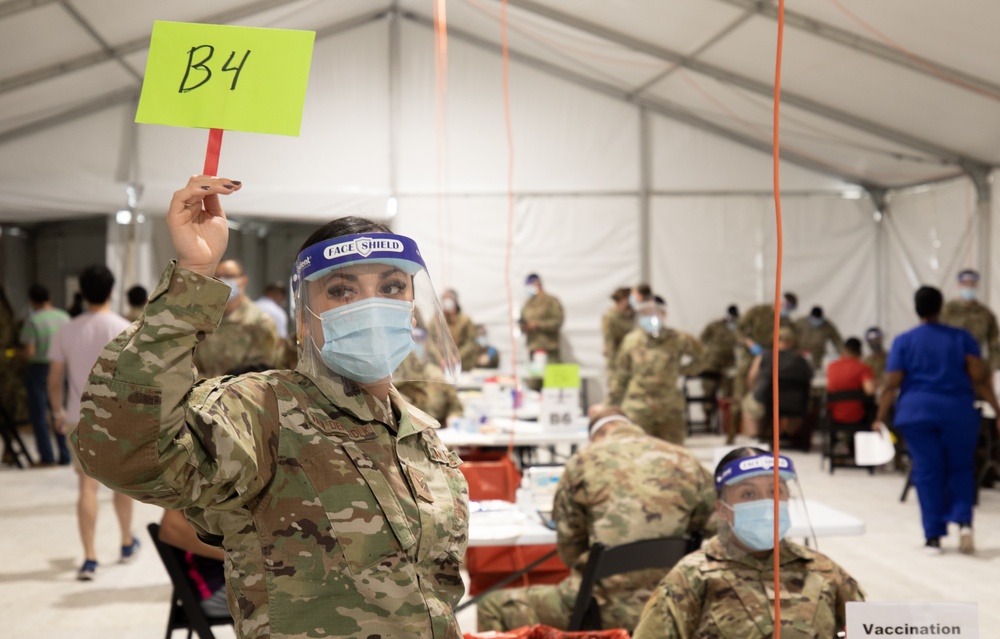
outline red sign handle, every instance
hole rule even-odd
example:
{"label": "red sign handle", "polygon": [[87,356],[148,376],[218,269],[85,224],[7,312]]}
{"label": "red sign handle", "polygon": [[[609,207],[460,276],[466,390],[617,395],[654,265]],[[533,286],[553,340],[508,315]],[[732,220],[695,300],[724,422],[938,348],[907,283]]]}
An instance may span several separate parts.
{"label": "red sign handle", "polygon": [[214,128],[210,130],[205,160],[203,174],[209,176],[216,176],[218,172],[219,159],[221,148],[223,130]]}

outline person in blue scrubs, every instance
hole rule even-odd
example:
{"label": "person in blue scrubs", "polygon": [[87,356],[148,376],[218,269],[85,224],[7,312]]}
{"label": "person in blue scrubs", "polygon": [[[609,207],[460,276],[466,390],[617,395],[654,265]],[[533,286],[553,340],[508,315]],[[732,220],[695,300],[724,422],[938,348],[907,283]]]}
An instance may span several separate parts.
{"label": "person in blue scrubs", "polygon": [[944,298],[937,288],[923,286],[914,296],[916,312],[921,322],[919,326],[895,338],[886,365],[885,387],[880,397],[878,414],[873,429],[885,420],[896,400],[895,426],[901,430],[906,440],[913,464],[912,481],[917,489],[926,541],[925,546],[929,554],[941,554],[941,538],[947,535],[947,523],[956,523],[960,527],[959,550],[967,555],[975,551],[972,524],[975,493],[974,455],[978,437],[980,416],[974,405],[977,393],[1000,415],[1000,408],[990,382],[990,375],[980,356],[979,347],[971,334],[966,331],[941,324],[938,320]]}

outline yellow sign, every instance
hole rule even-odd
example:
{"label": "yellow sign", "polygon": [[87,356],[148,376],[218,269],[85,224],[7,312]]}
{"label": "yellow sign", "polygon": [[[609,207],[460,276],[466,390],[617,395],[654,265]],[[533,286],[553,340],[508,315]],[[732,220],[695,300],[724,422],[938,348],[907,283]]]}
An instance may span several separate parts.
{"label": "yellow sign", "polygon": [[544,368],[543,387],[547,388],[579,389],[581,385],[579,372],[580,368],[578,364],[549,364]]}
{"label": "yellow sign", "polygon": [[315,34],[309,31],[241,27],[156,21],[153,30],[136,122],[199,128],[208,128],[298,136]]}

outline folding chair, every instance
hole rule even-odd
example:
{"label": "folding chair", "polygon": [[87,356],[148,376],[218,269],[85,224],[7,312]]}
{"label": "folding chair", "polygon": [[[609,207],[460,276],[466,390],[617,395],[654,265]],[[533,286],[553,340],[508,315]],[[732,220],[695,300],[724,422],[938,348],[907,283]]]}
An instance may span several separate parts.
{"label": "folding chair", "polygon": [[696,549],[700,544],[700,540],[687,537],[669,537],[637,541],[613,547],[597,543],[591,547],[587,563],[582,574],[580,586],[568,627],[568,631],[593,630],[602,630],[599,606],[593,596],[593,590],[600,579],[619,574],[653,568],[669,568],[673,566],[688,553]]}
{"label": "folding chair", "polygon": [[159,525],[151,522],[147,528],[157,551],[167,571],[173,586],[171,604],[166,633],[166,639],[170,639],[174,631],[180,629],[188,629],[188,639],[197,631],[199,639],[215,639],[210,627],[220,625],[233,625],[233,619],[229,617],[208,617],[202,609],[199,598],[183,564],[183,550],[177,548],[159,540]]}
{"label": "folding chair", "polygon": [[[824,437],[822,460],[828,460],[830,474],[834,474],[835,468],[863,468],[868,470],[869,474],[874,474],[874,467],[868,466],[857,466],[853,461],[853,441],[854,433],[869,429],[873,418],[874,399],[861,390],[848,390],[844,391],[829,392],[826,397],[826,406],[823,423]],[[853,423],[846,423],[836,422],[831,418],[830,407],[835,404],[849,401],[861,402],[865,408],[865,414],[861,421]],[[838,463],[837,458],[845,455],[837,455],[834,450],[838,434],[846,435],[850,461]]]}
{"label": "folding chair", "polygon": [[[709,417],[716,413],[717,405],[718,382],[722,379],[722,374],[715,371],[707,371],[695,376],[687,376],[683,378],[682,387],[685,400],[685,417],[688,436],[697,432],[712,432],[712,426]],[[704,384],[706,380],[716,381],[716,394],[709,395],[704,392]],[[703,386],[700,394],[691,390],[691,383],[698,379]],[[691,413],[695,404],[701,405],[703,417],[697,418]]]}

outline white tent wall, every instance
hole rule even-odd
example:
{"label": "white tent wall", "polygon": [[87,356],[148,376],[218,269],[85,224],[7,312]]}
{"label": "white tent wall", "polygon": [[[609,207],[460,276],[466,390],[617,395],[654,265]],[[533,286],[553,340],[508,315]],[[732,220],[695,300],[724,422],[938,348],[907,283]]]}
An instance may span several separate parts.
{"label": "white tent wall", "polygon": [[884,222],[886,237],[886,290],[883,301],[884,331],[891,336],[912,328],[917,322],[913,306],[913,294],[918,287],[925,284],[940,288],[947,299],[957,295],[956,273],[964,268],[981,269],[978,240],[980,223],[976,213],[976,192],[971,180],[963,178],[941,183],[893,192]]}
{"label": "white tent wall", "polygon": [[[652,287],[667,298],[671,324],[697,334],[706,323],[723,316],[727,304],[734,303],[744,310],[757,303],[771,303],[774,295],[776,240],[773,199],[769,196],[699,196],[695,197],[658,197],[653,200],[652,233]],[[869,199],[855,200],[826,195],[787,195],[783,197],[784,260],[782,289],[797,292],[801,315],[815,305],[823,306],[828,317],[846,334],[858,334],[874,322],[876,312],[875,228]]]}

